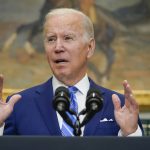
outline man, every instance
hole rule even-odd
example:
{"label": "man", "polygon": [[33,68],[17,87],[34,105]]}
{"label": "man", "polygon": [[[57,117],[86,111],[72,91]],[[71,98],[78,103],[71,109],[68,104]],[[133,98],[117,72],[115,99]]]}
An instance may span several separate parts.
{"label": "man", "polygon": [[[94,81],[87,76],[87,61],[94,54],[95,44],[93,26],[90,19],[85,15],[79,11],[72,9],[63,8],[61,9],[55,9],[47,14],[44,25],[44,45],[48,62],[53,73],[53,77],[46,82],[42,84],[23,91],[10,98],[8,104],[1,104],[0,111],[4,113],[0,119],[0,124],[3,125],[6,118],[5,124],[4,135],[42,135],[61,136],[63,132],[62,130],[64,122],[61,116],[53,109],[52,103],[55,91],[58,87],[63,86],[67,87],[74,86],[79,90],[75,94],[78,105],[78,113],[85,107],[86,96],[89,89],[94,88],[102,92],[103,100],[103,109],[95,115],[82,129],[82,136],[97,136],[108,135],[106,136],[114,135],[129,136],[133,135],[137,136],[141,136],[143,131],[142,126],[138,118],[139,109],[134,97],[133,96],[131,87],[127,81],[123,81],[124,92],[124,96],[120,94],[95,84]],[[8,116],[12,110],[13,104],[20,99],[14,107],[13,111],[9,117]],[[11,109],[7,107],[11,105]],[[83,120],[82,116],[80,119]]]}

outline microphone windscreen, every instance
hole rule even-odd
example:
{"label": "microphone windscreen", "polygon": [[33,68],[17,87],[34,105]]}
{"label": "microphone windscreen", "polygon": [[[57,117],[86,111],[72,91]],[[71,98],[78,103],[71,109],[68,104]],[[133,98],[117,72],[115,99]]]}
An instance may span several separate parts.
{"label": "microphone windscreen", "polygon": [[70,96],[68,88],[64,87],[65,86],[62,86],[58,87],[55,91],[55,95],[53,99],[53,104],[54,108],[58,111],[65,111],[69,110],[70,104],[70,99],[69,98]]}
{"label": "microphone windscreen", "polygon": [[69,95],[69,91],[68,88],[64,87],[65,86],[61,86],[57,88],[55,92],[55,96],[56,95],[61,92],[65,92],[63,93],[67,94],[68,98],[70,94]]}
{"label": "microphone windscreen", "polygon": [[96,95],[101,96],[102,95],[100,91],[101,90],[98,90],[94,88],[90,88],[87,94],[87,96],[89,96],[93,93],[98,94]]}
{"label": "microphone windscreen", "polygon": [[101,110],[103,106],[103,102],[102,93],[100,92],[101,91],[93,88],[89,89],[89,90],[87,94],[86,103],[87,112],[88,110],[92,110],[96,112],[97,112]]}

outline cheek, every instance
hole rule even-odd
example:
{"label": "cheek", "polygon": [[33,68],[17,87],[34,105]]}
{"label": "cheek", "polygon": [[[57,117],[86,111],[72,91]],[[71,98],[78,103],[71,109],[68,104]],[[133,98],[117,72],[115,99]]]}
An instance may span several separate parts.
{"label": "cheek", "polygon": [[85,48],[83,48],[79,55],[79,58],[82,60],[86,60],[88,57],[88,50]]}
{"label": "cheek", "polygon": [[50,58],[52,53],[52,48],[48,47],[50,46],[45,45],[45,52],[47,57]]}
{"label": "cheek", "polygon": [[52,50],[52,48],[48,43],[44,43],[44,48],[47,55],[51,55],[50,54]]}
{"label": "cheek", "polygon": [[72,55],[72,60],[74,67],[78,67],[77,68],[86,64],[87,60],[87,53],[83,52],[80,52],[80,53]]}

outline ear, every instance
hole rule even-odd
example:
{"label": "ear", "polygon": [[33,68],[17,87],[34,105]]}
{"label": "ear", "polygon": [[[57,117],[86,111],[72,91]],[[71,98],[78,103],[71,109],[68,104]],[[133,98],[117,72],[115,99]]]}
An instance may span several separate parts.
{"label": "ear", "polygon": [[93,54],[95,50],[95,39],[93,38],[91,38],[89,42],[88,49],[88,50],[87,58],[90,58]]}

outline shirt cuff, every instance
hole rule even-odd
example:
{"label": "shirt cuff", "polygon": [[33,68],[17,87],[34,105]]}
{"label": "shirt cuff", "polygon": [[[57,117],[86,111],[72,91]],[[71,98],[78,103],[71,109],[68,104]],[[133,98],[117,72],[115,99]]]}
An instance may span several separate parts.
{"label": "shirt cuff", "polygon": [[[128,135],[127,137],[140,136],[142,136],[142,132],[140,126],[139,128],[139,124],[137,130],[133,133]],[[119,129],[118,136],[122,137],[123,135],[122,136],[122,131],[120,130]]]}
{"label": "shirt cuff", "polygon": [[0,136],[4,135],[3,134],[5,123],[2,123],[4,124],[0,126]]}

